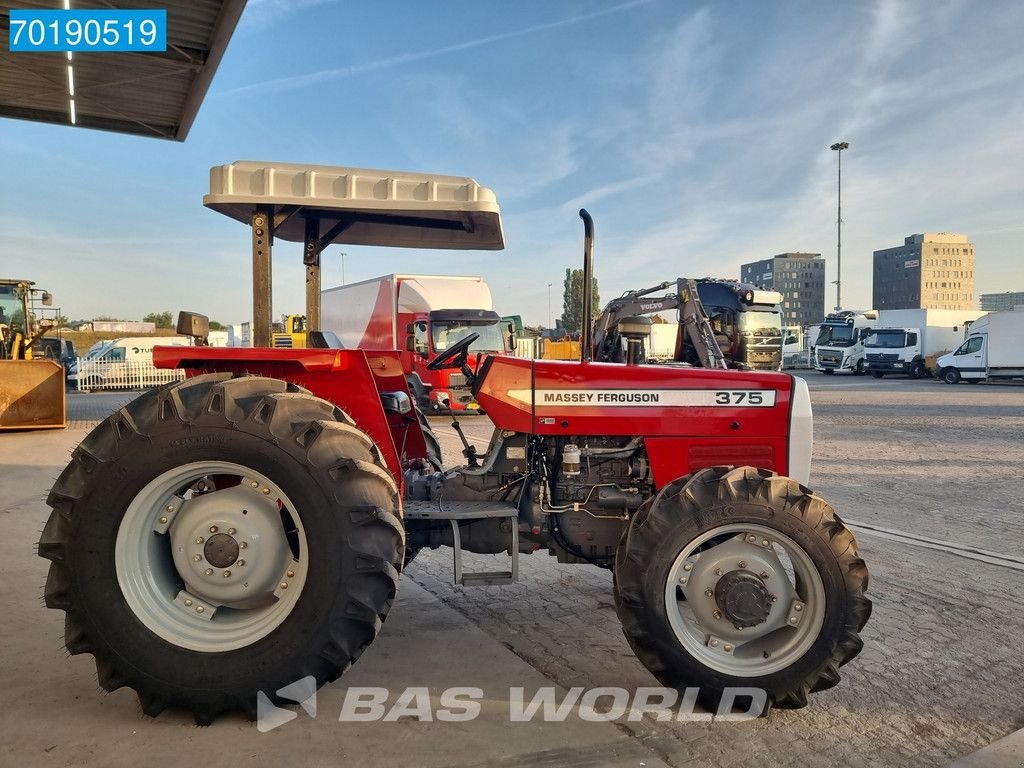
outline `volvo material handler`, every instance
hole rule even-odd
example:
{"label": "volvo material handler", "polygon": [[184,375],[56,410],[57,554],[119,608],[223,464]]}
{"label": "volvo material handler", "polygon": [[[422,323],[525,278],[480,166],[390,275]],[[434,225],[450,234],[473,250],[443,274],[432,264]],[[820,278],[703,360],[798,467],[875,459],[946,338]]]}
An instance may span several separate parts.
{"label": "volvo material handler", "polygon": [[[872,605],[865,596],[869,576],[854,536],[827,502],[808,488],[812,416],[805,382],[782,373],[653,366],[590,361],[593,224],[585,210],[583,355],[579,362],[471,355],[472,333],[433,357],[430,366],[460,370],[496,427],[485,454],[467,450],[467,466],[443,469],[437,441],[411,401],[398,351],[341,348],[335,336],[320,329],[319,253],[329,244],[497,250],[504,244],[495,194],[469,178],[241,161],[213,169],[205,206],[250,225],[254,268],[254,348],[172,347],[154,351],[158,366],[185,368],[188,379],[143,394],[96,427],[77,448],[47,498],[53,511],[40,538],[39,554],[50,561],[44,601],[64,613],[68,651],[94,654],[101,687],[135,689],[146,715],[170,707],[186,708],[202,724],[235,709],[255,718],[259,694],[280,703],[279,689],[308,676],[320,684],[337,679],[372,643],[393,605],[404,563],[423,547],[453,547],[456,582],[467,587],[515,581],[520,554],[545,549],[561,561],[612,569],[615,607],[626,639],[651,673],[667,687],[698,687],[700,701],[713,708],[740,687],[764,691],[764,707],[804,707],[810,694],[838,684],[841,667],[857,655]],[[279,239],[304,243],[310,349],[271,349],[270,250]],[[508,570],[479,573],[462,569],[461,551],[509,555]],[[202,340],[208,325],[202,315],[182,312],[177,328]]]}
{"label": "volvo material handler", "polygon": [[[696,279],[678,278],[672,282],[667,281],[646,289],[628,292],[610,301],[596,321],[594,332],[595,348],[594,359],[598,361],[623,362],[626,354],[624,338],[618,324],[626,318],[674,310],[679,312],[674,361],[709,367],[701,350],[704,341],[694,332],[706,319],[728,367],[757,370],[780,370],[782,362],[781,294],[731,280],[708,278]],[[661,295],[653,295],[671,287],[675,289]]]}

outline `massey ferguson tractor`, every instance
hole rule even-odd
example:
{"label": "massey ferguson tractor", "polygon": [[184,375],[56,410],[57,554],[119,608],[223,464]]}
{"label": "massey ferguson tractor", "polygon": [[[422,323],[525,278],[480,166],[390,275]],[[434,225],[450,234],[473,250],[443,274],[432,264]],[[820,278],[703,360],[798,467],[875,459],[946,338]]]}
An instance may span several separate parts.
{"label": "massey ferguson tractor", "polygon": [[[504,239],[495,195],[469,178],[328,167],[241,162],[214,168],[205,206],[250,225],[253,257],[253,349],[202,346],[208,325],[201,314],[181,313],[178,331],[196,336],[199,346],[156,348],[157,366],[185,369],[187,379],[145,393],[98,425],[77,449],[47,498],[52,509],[38,551],[51,562],[44,595],[47,606],[64,610],[68,652],[94,654],[100,685],[108,691],[129,685],[152,717],[168,707],[186,708],[202,725],[233,709],[255,718],[259,691],[277,702],[275,691],[309,675],[322,685],[339,677],[373,642],[395,600],[403,565],[424,548],[452,547],[458,585],[503,584],[518,578],[518,555],[544,549],[562,561],[611,569],[616,609],[626,638],[641,661],[666,687],[699,687],[701,702],[715,708],[727,687],[763,688],[768,706],[802,707],[810,694],[838,684],[841,668],[862,650],[859,634],[869,617],[868,573],[854,537],[828,503],[807,487],[813,432],[806,383],[783,373],[655,366],[591,362],[591,317],[584,318],[583,359],[577,362],[470,355],[471,332],[433,358],[430,367],[459,369],[496,428],[484,454],[466,450],[466,467],[444,468],[437,440],[410,398],[397,351],[346,349],[320,327],[320,253],[329,243],[447,249],[501,249]],[[308,349],[271,349],[271,252],[279,240],[303,242],[307,282]],[[509,555],[507,571],[465,572],[463,551]],[[593,223],[583,210],[585,288],[592,286]]]}

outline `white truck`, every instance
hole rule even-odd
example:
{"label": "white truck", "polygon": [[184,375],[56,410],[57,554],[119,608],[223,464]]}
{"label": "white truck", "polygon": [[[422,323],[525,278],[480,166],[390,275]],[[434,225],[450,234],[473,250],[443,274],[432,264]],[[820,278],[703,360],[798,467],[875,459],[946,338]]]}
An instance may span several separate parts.
{"label": "white truck", "polygon": [[957,348],[964,339],[969,325],[983,315],[982,311],[963,310],[916,309],[880,310],[877,327],[868,334],[864,341],[867,370],[877,379],[892,374],[906,375],[914,379],[933,374],[939,357]]}
{"label": "white truck", "polygon": [[345,347],[369,350],[400,350],[404,372],[421,409],[427,411],[477,409],[462,373],[446,370],[428,371],[427,362],[470,332],[480,336],[470,347],[470,353],[508,353],[509,337],[499,315],[493,310],[490,289],[482,277],[392,274],[324,290],[321,297],[322,329],[334,332]]}
{"label": "white truck", "polygon": [[94,346],[84,358],[80,358],[67,372],[68,386],[82,390],[125,389],[144,388],[178,379],[178,372],[154,368],[152,355],[154,346],[190,346],[193,339],[183,336],[146,336],[142,337],[128,337],[112,340],[98,348]]}
{"label": "white truck", "polygon": [[956,384],[962,380],[972,383],[993,379],[1005,379],[1024,378],[1024,311],[1005,311],[985,314],[971,324],[966,340],[954,351],[939,358],[937,362],[937,375],[948,384]]}
{"label": "white truck", "polygon": [[819,326],[818,334],[812,349],[814,368],[826,374],[832,374],[838,371],[859,375],[863,373],[866,365],[863,341],[869,331],[878,326],[878,313],[874,310],[861,311],[849,310],[839,310],[826,316]]}

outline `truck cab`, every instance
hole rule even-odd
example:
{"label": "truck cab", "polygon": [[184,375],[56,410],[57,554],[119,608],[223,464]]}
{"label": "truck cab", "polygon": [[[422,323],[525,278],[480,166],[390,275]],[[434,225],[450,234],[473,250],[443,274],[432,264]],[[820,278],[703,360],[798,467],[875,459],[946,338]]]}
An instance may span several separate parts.
{"label": "truck cab", "polygon": [[427,369],[427,362],[473,332],[480,335],[470,346],[469,350],[472,355],[507,354],[508,348],[504,324],[496,312],[489,310],[459,309],[441,309],[420,315],[411,323],[412,331],[406,342],[406,352],[412,351],[408,364],[410,374],[415,376],[413,387],[422,386],[423,390],[416,393],[422,407],[426,410],[466,409],[475,410],[478,406],[468,388],[466,378],[462,373],[445,370],[433,371]]}
{"label": "truck cab", "polygon": [[832,374],[838,371],[860,375],[866,368],[864,340],[868,333],[877,324],[878,314],[874,311],[861,312],[846,310],[829,314],[820,325],[814,348],[814,368],[826,374]]}
{"label": "truck cab", "polygon": [[922,350],[921,331],[916,328],[880,328],[869,331],[864,340],[866,368],[877,379],[889,374],[904,374],[916,379],[924,375],[926,371]]}

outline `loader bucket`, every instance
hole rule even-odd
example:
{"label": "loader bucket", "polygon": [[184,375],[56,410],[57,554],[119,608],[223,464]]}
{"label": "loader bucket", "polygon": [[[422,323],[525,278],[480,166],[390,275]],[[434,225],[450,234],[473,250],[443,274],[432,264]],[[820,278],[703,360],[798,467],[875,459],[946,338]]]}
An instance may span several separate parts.
{"label": "loader bucket", "polygon": [[0,431],[65,427],[65,375],[62,366],[51,360],[0,360]]}

